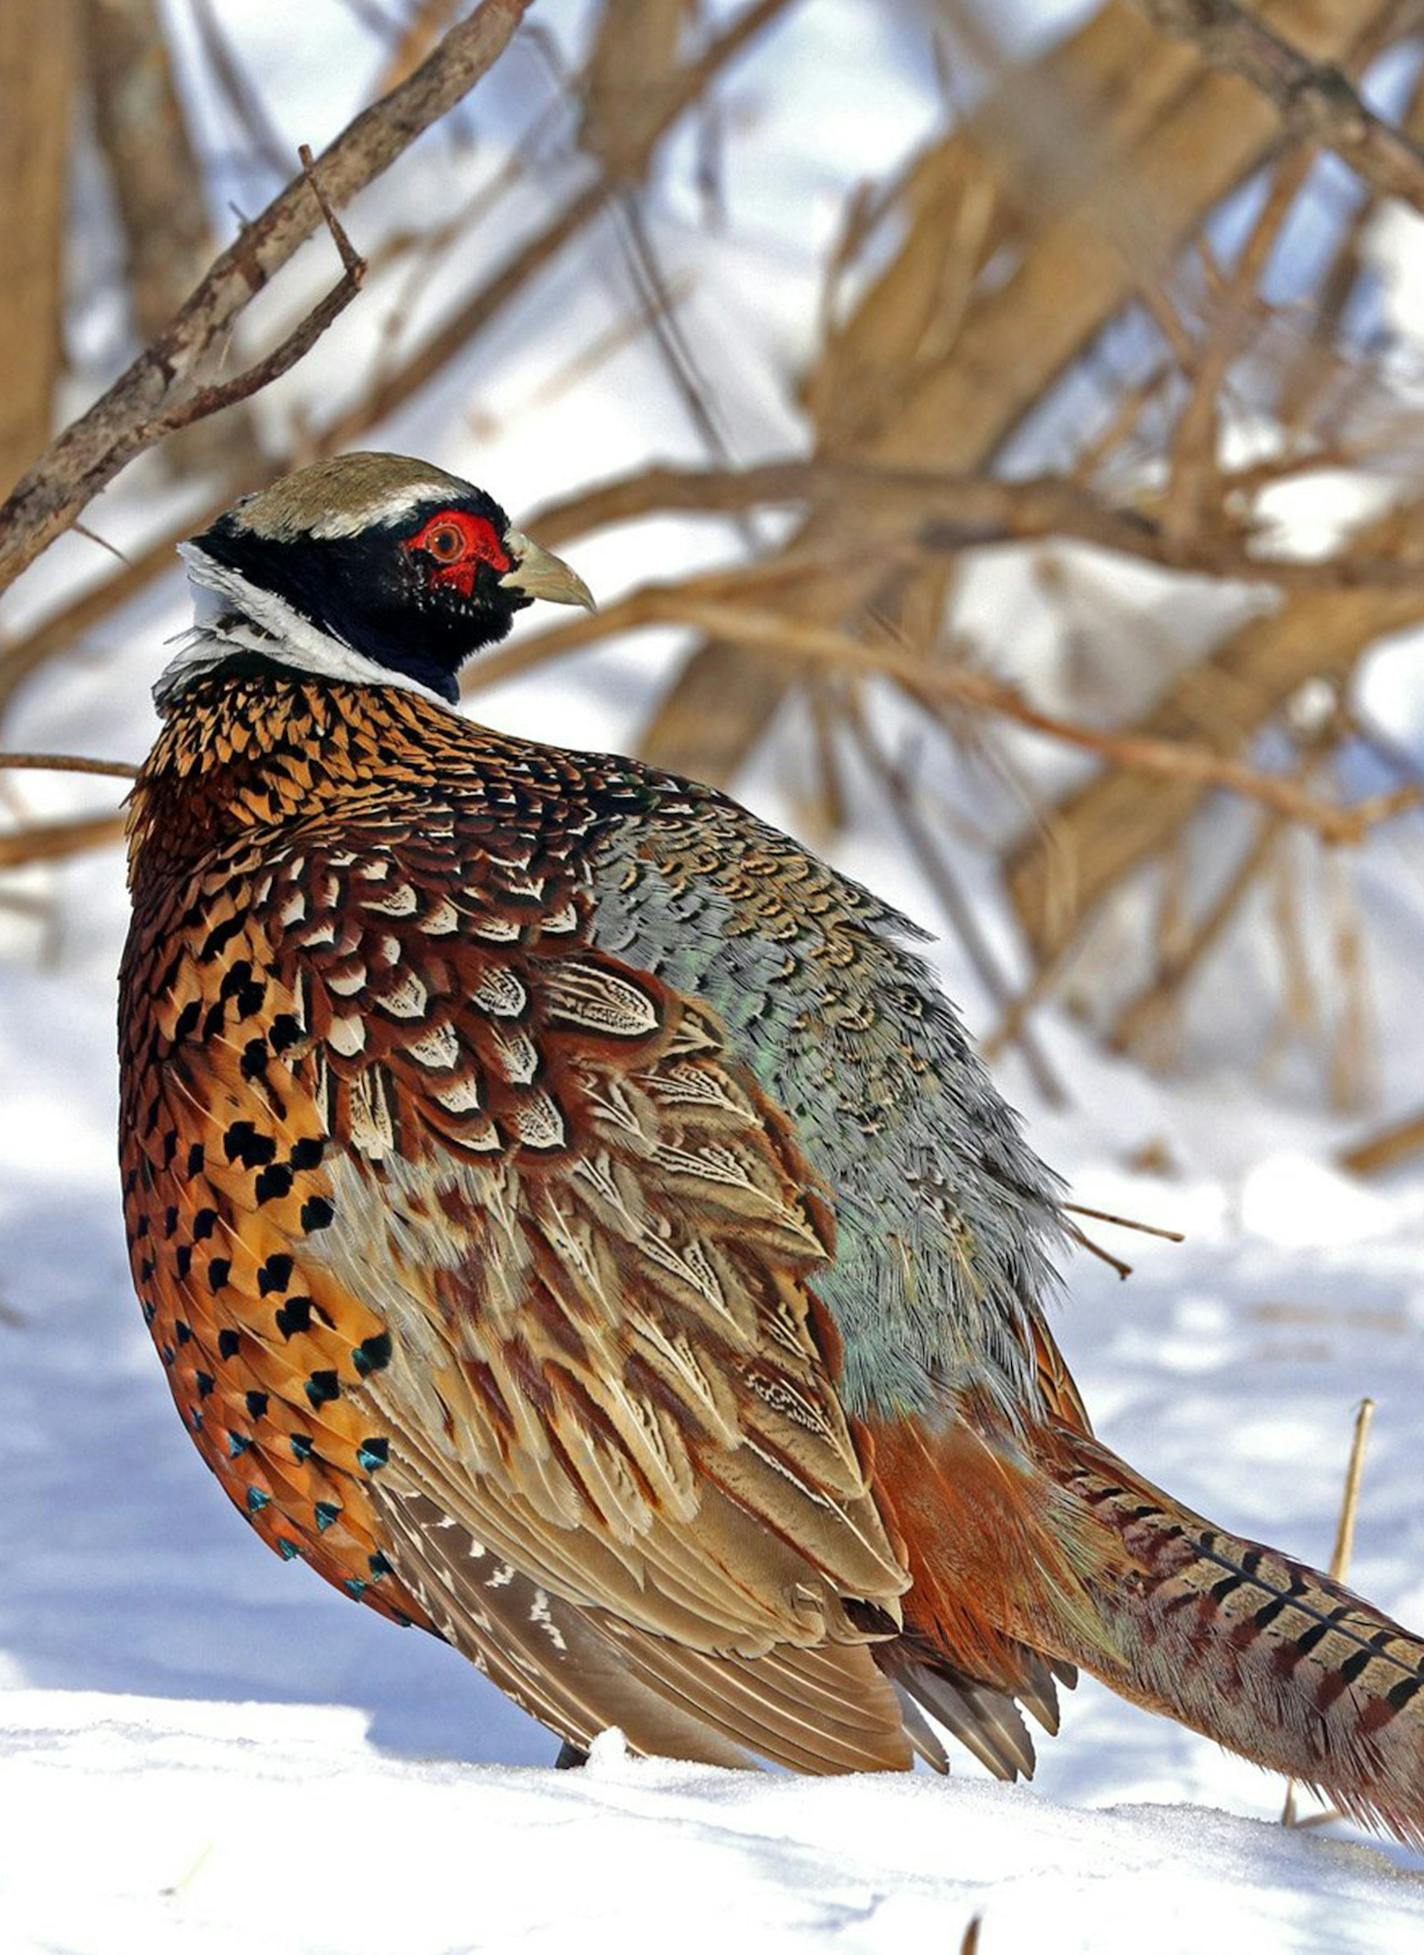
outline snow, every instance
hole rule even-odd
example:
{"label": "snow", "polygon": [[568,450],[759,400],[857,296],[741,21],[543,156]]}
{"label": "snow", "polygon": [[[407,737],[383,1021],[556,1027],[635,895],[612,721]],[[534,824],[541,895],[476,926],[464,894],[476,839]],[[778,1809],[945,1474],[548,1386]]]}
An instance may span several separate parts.
{"label": "snow", "polygon": [[[0,1951],[74,1955],[501,1950],[900,1949],[911,1935],[951,1953],[980,1914],[983,1955],[1199,1955],[1203,1947],[1377,1955],[1424,1946],[1424,1858],[1347,1829],[1284,1830],[1281,1783],[1083,1682],[1031,1786],[1000,1787],[959,1757],[953,1778],[812,1782],[629,1760],[610,1735],[584,1774],[551,1773],[554,1743],[443,1645],[389,1625],[262,1551],[192,1456],[129,1289],[114,1166],[113,980],[126,914],[118,854],[9,877],[0,892],[0,1397]],[[1261,1069],[1281,973],[1261,904],[1200,986],[1173,1081],[1106,1054],[1065,1009],[1034,1020],[1069,1104],[1045,1108],[1012,1053],[997,1068],[1039,1148],[1088,1204],[1186,1231],[1184,1247],[1089,1227],[1137,1265],[1128,1284],[1085,1255],[1069,1268],[1058,1331],[1104,1439],[1194,1508],[1318,1563],[1329,1556],[1354,1405],[1378,1400],[1352,1578],[1390,1613],[1423,1625],[1424,1173],[1365,1187],[1331,1164],[1361,1121],[1324,1112],[1320,1066],[1299,1043],[1268,1076]],[[654,212],[669,275],[692,281],[682,317],[743,460],[796,446],[795,370],[813,340],[821,252],[855,181],[888,172],[939,112],[912,9],[823,0],[783,20],[767,61],[745,60],[727,80],[726,231],[703,230],[681,137]],[[485,481],[516,513],[643,459],[698,459],[675,394],[645,345],[629,345],[569,383],[570,363],[628,312],[629,291],[604,230],[380,438]],[[985,554],[962,580],[960,622],[991,662],[1053,704],[1121,702],[1191,654],[1254,598],[1119,568],[1092,552],[1056,552],[1050,596],[1042,551]],[[105,624],[20,696],[7,743],[139,758],[153,733],[147,691],[188,608],[177,575]],[[380,57],[372,38],[334,65],[327,41],[359,15],[336,0],[221,0],[284,133],[319,144],[349,113]],[[477,698],[479,716],[510,730],[582,746],[627,748],[681,638],[663,631],[614,644]],[[1382,833],[1359,869],[1386,1097],[1371,1119],[1419,1100],[1420,828]],[[474,150],[439,136],[352,211],[352,233],[368,251],[394,217],[447,217],[549,105],[548,75],[525,49],[465,119]],[[601,595],[728,557],[728,526],[662,518],[579,541],[571,555]],[[300,406],[320,420],[365,379],[394,289],[378,277],[319,357],[261,403],[274,428]],[[126,546],[202,500],[144,464],[101,499],[88,520]],[[1424,742],[1418,649],[1402,638],[1375,660],[1363,690],[1374,722],[1412,752]],[[555,142],[469,248],[487,265],[554,208],[573,169]],[[934,928],[936,917],[893,835],[871,820],[836,847],[837,860]],[[740,791],[773,821],[803,826],[802,761],[792,717]],[[109,563],[71,536],[22,581],[4,615],[14,629]],[[46,817],[112,806],[112,783],[30,775],[3,785],[10,806]],[[989,769],[957,765],[935,788],[960,816],[992,826],[1014,799]],[[1022,977],[1020,953],[992,875],[966,850],[956,861],[1005,966]],[[214,208],[265,195],[211,104]],[[1326,872],[1309,859],[1300,876],[1308,954],[1328,984],[1333,944]],[[937,950],[947,986],[980,1032],[996,1017],[953,943]],[[1339,498],[1333,480],[1280,516],[1305,548]],[[1024,741],[1009,750],[1036,782],[1069,779],[1083,764]],[[294,266],[282,303],[293,309],[332,279],[320,245]],[[421,304],[447,303],[472,277],[469,260],[443,264]],[[552,1],[540,14],[570,48],[585,8]],[[1201,875],[1241,817],[1226,810],[1202,846]],[[1421,277],[1413,230],[1399,233],[1400,282]],[[847,91],[848,63],[886,77],[884,90]],[[1081,615],[1062,631],[1064,565]],[[1014,31],[1047,15],[1020,5]]]}
{"label": "snow", "polygon": [[[135,1698],[18,1692],[3,1701],[11,1929],[44,1949],[206,1950],[206,1955],[331,1951],[331,1955],[447,1955],[456,1950],[680,1950],[686,1955],[830,1948],[856,1955],[921,1946],[954,1951],[977,1914],[986,1951],[1038,1947],[1048,1922],[1057,1955],[1128,1955],[1201,1945],[1214,1925],[1228,1932],[1227,1946],[1408,1955],[1424,1933],[1424,1882],[1382,1869],[1372,1851],[1204,1811],[1131,1804],[1089,1813],[1027,1800],[998,1785],[893,1778],[805,1782],[628,1758],[616,1734],[604,1734],[583,1774],[414,1763],[373,1754],[356,1713],[326,1708],[276,1712],[268,1705],[173,1706]],[[57,1834],[81,1843],[56,1894],[51,1843]]]}

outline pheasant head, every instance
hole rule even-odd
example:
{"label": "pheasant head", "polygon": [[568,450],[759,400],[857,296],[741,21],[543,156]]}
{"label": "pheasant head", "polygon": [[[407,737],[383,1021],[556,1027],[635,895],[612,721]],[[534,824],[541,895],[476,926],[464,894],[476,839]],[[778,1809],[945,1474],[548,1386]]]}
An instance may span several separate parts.
{"label": "pheasant head", "polygon": [[155,695],[161,708],[192,678],[237,654],[333,678],[394,684],[454,702],[459,668],[470,655],[506,636],[516,613],[536,598],[594,607],[588,588],[570,568],[515,528],[498,502],[476,486],[424,462],[389,454],[355,453],[320,462],[240,500],[181,549],[198,599],[198,627],[165,672]]}

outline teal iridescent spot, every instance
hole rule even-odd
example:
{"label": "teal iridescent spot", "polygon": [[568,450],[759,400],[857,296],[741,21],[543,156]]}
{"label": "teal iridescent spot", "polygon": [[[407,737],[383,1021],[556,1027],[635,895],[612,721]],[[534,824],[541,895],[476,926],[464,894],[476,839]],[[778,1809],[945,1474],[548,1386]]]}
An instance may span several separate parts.
{"label": "teal iridescent spot", "polygon": [[342,1510],[338,1504],[327,1501],[319,1501],[314,1504],[314,1509],[318,1530],[324,1532],[339,1518]]}
{"label": "teal iridescent spot", "polygon": [[271,1495],[256,1487],[249,1487],[247,1491],[246,1502],[249,1512],[255,1515],[271,1503]]}
{"label": "teal iridescent spot", "polygon": [[277,1544],[279,1552],[284,1560],[289,1560],[300,1557],[302,1551],[299,1544],[284,1537],[279,1539]]}
{"label": "teal iridescent spot", "polygon": [[304,1463],[311,1458],[313,1451],[313,1441],[308,1435],[294,1434],[290,1438],[290,1444],[295,1459],[300,1463]]}
{"label": "teal iridescent spot", "polygon": [[389,1440],[384,1437],[369,1437],[360,1444],[357,1453],[358,1462],[366,1472],[374,1472],[389,1463]]}
{"label": "teal iridescent spot", "polygon": [[252,1441],[249,1437],[236,1433],[228,1433],[229,1458],[235,1458],[251,1448]]}
{"label": "teal iridescent spot", "polygon": [[371,1555],[368,1562],[372,1578],[377,1580],[392,1573],[391,1565],[383,1554],[378,1552]]}
{"label": "teal iridescent spot", "polygon": [[368,1586],[367,1582],[360,1578],[352,1577],[347,1580],[344,1585],[349,1594],[355,1599],[359,1600]]}

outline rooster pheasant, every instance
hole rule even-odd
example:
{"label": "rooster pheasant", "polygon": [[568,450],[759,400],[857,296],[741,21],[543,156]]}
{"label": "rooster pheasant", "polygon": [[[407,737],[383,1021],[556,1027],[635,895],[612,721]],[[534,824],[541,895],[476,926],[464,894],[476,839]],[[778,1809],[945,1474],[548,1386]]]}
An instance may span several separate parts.
{"label": "rooster pheasant", "polygon": [[135,1285],[184,1423],[228,1495],[267,1543],[389,1617],[445,1637],[577,1753],[611,1724],[639,1751],[735,1765],[759,1756],[813,1773],[946,1764],[939,1726],[1010,1778],[1034,1762],[1020,1707],[1054,1730],[1056,1690],[1077,1668],[1415,1841],[1424,1835],[1424,1645],[1328,1578],[1188,1512],[1099,1444],[1043,1316],[1061,1231],[1059,1186],[1031,1154],[896,912],[719,793],[635,763],[505,738],[456,714],[457,669],[536,598],[589,603],[586,587],[465,480],[393,455],[325,461],[241,501],[184,550],[199,615],[155,691],[164,724],[131,800],[132,920],[121,993],[123,1187]]}

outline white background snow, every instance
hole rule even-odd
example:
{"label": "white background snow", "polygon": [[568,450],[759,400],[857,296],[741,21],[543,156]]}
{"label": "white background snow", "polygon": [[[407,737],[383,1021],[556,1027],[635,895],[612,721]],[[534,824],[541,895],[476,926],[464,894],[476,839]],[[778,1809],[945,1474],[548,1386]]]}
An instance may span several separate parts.
{"label": "white background snow", "polygon": [[[0,917],[0,1952],[384,1955],[558,1949],[953,1950],[978,1914],[984,1952],[1416,1951],[1424,1946],[1424,1859],[1351,1831],[1283,1831],[1280,1784],[1084,1682],[1029,1787],[995,1786],[965,1757],[952,1778],[815,1783],[630,1761],[610,1736],[585,1774],[552,1774],[553,1742],[437,1642],[392,1627],[262,1551],[192,1455],[129,1289],[114,1168],[113,979],[126,916],[120,858],[115,850],[5,882]],[[1084,1256],[1070,1268],[1060,1336],[1105,1439],[1198,1510],[1321,1564],[1329,1555],[1354,1404],[1378,1400],[1353,1581],[1403,1621],[1424,1625],[1424,1173],[1365,1189],[1329,1165],[1357,1124],[1324,1115],[1318,1070],[1299,1052],[1264,1082],[1257,1065],[1275,972],[1265,925],[1234,950],[1191,1029],[1185,1073],[1168,1085],[1102,1053],[1061,1013],[1038,1022],[1071,1104],[1050,1116],[1013,1058],[999,1069],[1039,1148],[1087,1202],[1188,1231],[1187,1246],[1116,1240],[1138,1268],[1127,1285]],[[813,333],[817,262],[851,183],[886,171],[934,122],[938,105],[915,9],[809,0],[725,87],[727,227],[702,227],[682,138],[658,187],[656,233],[670,267],[694,278],[684,314],[741,460],[799,444],[791,381]],[[647,348],[631,345],[571,385],[564,366],[630,304],[606,231],[577,251],[381,440],[473,474],[520,514],[597,476],[700,451]],[[154,729],[147,691],[187,610],[177,577],[105,626],[22,697],[8,743],[140,758]],[[338,0],[228,0],[218,9],[284,134],[321,146],[357,105],[380,52]],[[1423,1102],[1424,822],[1379,836],[1364,872],[1384,1112]],[[550,101],[548,71],[526,44],[458,119],[470,152],[439,137],[351,212],[352,234],[368,248],[395,216],[434,222],[495,168]],[[618,644],[477,700],[493,724],[585,747],[626,747],[678,640],[664,633]],[[725,530],[663,520],[593,538],[572,553],[599,594],[729,554]],[[1053,693],[1053,647],[1019,562],[979,570],[965,603],[995,662]],[[275,432],[301,403],[323,414],[364,379],[391,288],[378,286],[291,384],[261,405]],[[426,291],[434,309],[553,208],[574,167],[553,150]],[[129,544],[197,497],[140,467],[88,512],[96,530]],[[1369,682],[1375,714],[1411,752],[1424,752],[1424,684],[1411,643],[1393,647]],[[933,927],[934,914],[890,838],[870,824],[838,857]],[[71,536],[13,594],[12,628],[108,562]],[[274,186],[234,165],[235,134],[203,100],[215,206],[257,207]],[[111,784],[29,776],[4,786],[8,806],[40,816],[110,805]],[[741,786],[758,810],[795,827],[802,807],[783,740]],[[993,1019],[956,949],[944,949],[944,979],[976,1028]],[[1327,972],[1324,878],[1305,860],[1306,924]],[[86,309],[79,348],[100,363],[118,351],[116,322]],[[332,277],[315,246],[286,285],[289,310]],[[1003,957],[1018,953],[988,876],[975,889]],[[571,50],[584,10],[555,1],[538,11]],[[1165,1147],[1171,1172],[1146,1177],[1125,1164],[1149,1143]],[[1183,645],[1193,629],[1183,597],[1157,596]],[[1424,253],[1412,229],[1391,244],[1419,279]],[[104,245],[90,195],[82,203],[98,277]],[[1070,11],[1030,9],[1035,32]]]}

